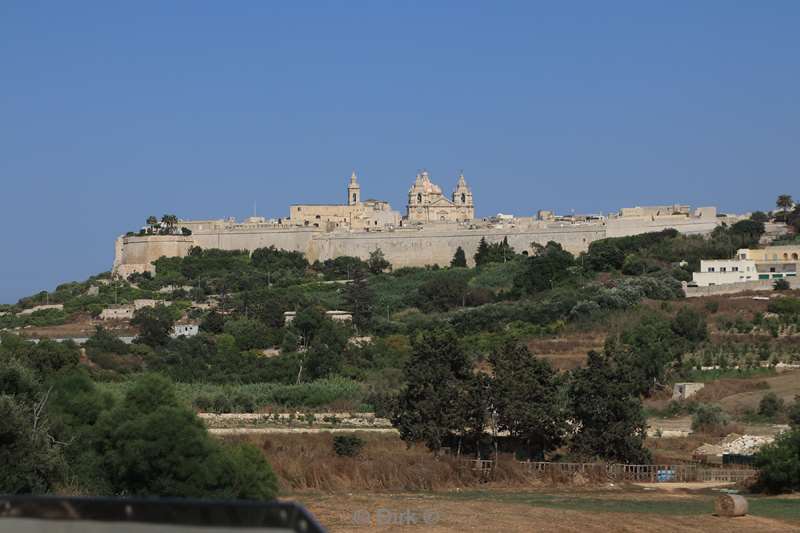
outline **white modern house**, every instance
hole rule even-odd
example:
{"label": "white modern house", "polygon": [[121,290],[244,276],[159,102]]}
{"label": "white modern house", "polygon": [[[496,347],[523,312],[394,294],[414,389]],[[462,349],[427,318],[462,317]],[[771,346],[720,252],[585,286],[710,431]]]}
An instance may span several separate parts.
{"label": "white modern house", "polygon": [[737,259],[726,260],[701,260],[700,271],[693,273],[693,283],[700,287],[726,284],[758,280],[758,275],[755,261],[746,259]]}

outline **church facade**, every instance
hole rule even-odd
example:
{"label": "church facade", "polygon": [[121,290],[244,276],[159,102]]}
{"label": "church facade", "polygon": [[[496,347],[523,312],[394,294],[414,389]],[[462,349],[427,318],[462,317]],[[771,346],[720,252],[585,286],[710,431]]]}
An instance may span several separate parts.
{"label": "church facade", "polygon": [[386,201],[369,199],[362,201],[361,190],[355,171],[351,175],[347,188],[347,201],[343,204],[297,204],[290,206],[289,225],[322,228],[330,231],[337,228],[378,230],[387,227],[400,227],[408,223],[456,223],[474,220],[474,207],[472,190],[468,187],[462,172],[450,198],[446,197],[439,186],[431,182],[429,173],[424,170],[416,175],[416,179],[408,194],[407,214],[404,220]]}
{"label": "church facade", "polygon": [[474,205],[472,191],[467,185],[463,173],[460,173],[456,187],[449,200],[443,193],[441,188],[433,183],[428,172],[424,170],[417,174],[415,182],[409,191],[408,195],[407,214],[406,218],[408,222],[414,223],[435,222],[462,222],[474,220]]}

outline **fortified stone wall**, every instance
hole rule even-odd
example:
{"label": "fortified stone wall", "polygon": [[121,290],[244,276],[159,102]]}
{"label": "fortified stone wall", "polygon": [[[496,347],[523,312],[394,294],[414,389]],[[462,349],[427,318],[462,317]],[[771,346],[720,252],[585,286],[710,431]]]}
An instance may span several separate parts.
{"label": "fortified stone wall", "polygon": [[346,255],[366,259],[373,250],[380,248],[389,262],[396,267],[434,265],[444,266],[449,264],[459,245],[464,251],[470,264],[481,239],[485,237],[488,243],[500,242],[506,237],[511,246],[519,253],[532,251],[532,242],[543,245],[550,241],[559,242],[564,248],[575,254],[586,251],[591,242],[605,237],[605,229],[599,225],[592,225],[563,228],[499,229],[472,230],[464,229],[399,230],[392,232],[370,233],[338,233],[323,234],[315,238],[312,246],[314,250],[309,260],[324,260]]}
{"label": "fortified stone wall", "polygon": [[225,250],[247,250],[252,251],[259,248],[273,246],[284,250],[300,252],[312,256],[311,241],[315,234],[320,234],[323,230],[315,228],[298,228],[274,228],[258,230],[230,230],[195,233],[191,237],[195,246],[199,246],[204,249],[213,248]]}
{"label": "fortified stone wall", "polygon": [[591,242],[608,237],[615,237],[673,228],[688,234],[710,233],[718,223],[716,219],[664,217],[655,219],[635,220],[612,219],[606,223],[560,224],[520,227],[468,229],[455,225],[447,225],[390,231],[327,232],[318,228],[296,227],[285,228],[213,229],[196,232],[190,236],[167,236],[121,237],[117,241],[113,273],[121,276],[152,269],[151,263],[162,256],[185,256],[192,246],[230,250],[252,250],[269,246],[303,253],[310,261],[330,259],[344,255],[368,258],[370,252],[380,248],[389,262],[396,267],[409,266],[448,265],[458,247],[462,247],[470,263],[482,236],[489,242],[501,242],[505,237],[517,252],[532,252],[532,243],[543,245],[553,240],[575,255],[586,251]]}
{"label": "fortified stone wall", "polygon": [[659,231],[664,229],[673,228],[684,234],[703,234],[710,233],[720,222],[715,218],[689,218],[678,215],[662,217],[629,217],[611,218],[606,221],[606,237],[619,237]]}

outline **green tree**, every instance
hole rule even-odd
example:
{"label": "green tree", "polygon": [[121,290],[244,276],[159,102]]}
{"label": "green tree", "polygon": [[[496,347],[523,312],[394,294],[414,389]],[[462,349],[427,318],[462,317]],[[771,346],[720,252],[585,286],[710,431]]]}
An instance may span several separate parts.
{"label": "green tree", "polygon": [[171,214],[166,214],[162,216],[161,221],[162,230],[166,233],[172,233],[178,222],[178,216]]}
{"label": "green tree", "polygon": [[729,232],[737,247],[754,247],[758,245],[761,238],[765,232],[765,228],[764,223],[751,220],[741,220],[731,225]]}
{"label": "green tree", "polygon": [[557,284],[573,275],[569,269],[575,264],[573,255],[563,250],[560,244],[551,241],[545,246],[540,248],[537,254],[526,259],[524,271],[515,278],[514,286],[525,293],[531,294],[553,288]]}
{"label": "green tree", "polygon": [[59,375],[53,384],[47,408],[52,428],[52,434],[56,441],[63,442],[63,451],[67,465],[68,477],[84,490],[96,494],[105,494],[110,492],[101,464],[101,458],[94,447],[95,432],[96,424],[102,413],[113,407],[113,397],[109,394],[99,391],[85,370],[80,369]]}
{"label": "green tree", "polygon": [[692,417],[692,424],[691,426],[693,431],[712,432],[718,431],[729,423],[729,418],[720,406],[711,404],[699,404],[695,410]]}
{"label": "green tree", "polygon": [[462,268],[467,267],[467,263],[465,253],[462,247],[458,246],[451,261],[450,266],[453,267],[460,267]]}
{"label": "green tree", "polygon": [[42,398],[39,403],[28,403],[17,400],[14,396],[3,394],[0,397],[0,492],[4,494],[38,494],[52,491],[55,484],[63,479],[63,460],[58,448],[54,444],[48,433],[48,421],[42,412],[42,407],[46,401],[46,397]]}
{"label": "green tree", "polygon": [[380,248],[377,248],[371,252],[370,251],[368,262],[367,260],[368,270],[373,274],[379,274],[383,272],[391,266],[391,264],[385,258],[384,254]]}
{"label": "green tree", "polygon": [[102,460],[102,466],[113,492],[139,496],[227,498],[250,498],[267,499],[273,497],[277,489],[274,475],[263,457],[257,450],[247,447],[232,450],[224,447],[209,437],[202,423],[191,410],[181,405],[176,398],[173,385],[163,377],[150,375],[141,378],[116,407],[103,413],[97,423],[96,449]]}
{"label": "green tree", "polygon": [[787,417],[790,425],[794,427],[800,427],[800,395],[795,395],[793,403],[788,407],[787,412]]}
{"label": "green tree", "polygon": [[761,223],[767,223],[769,220],[769,216],[765,213],[761,211],[755,211],[751,213],[750,220]]}
{"label": "green tree", "polygon": [[567,394],[570,414],[576,429],[570,443],[570,450],[578,456],[589,459],[601,459],[626,463],[648,463],[651,457],[644,445],[646,435],[646,422],[639,397],[626,381],[619,379],[619,372],[612,360],[592,350],[588,355],[587,367],[573,370],[570,376]]}
{"label": "green tree", "polygon": [[270,346],[270,337],[269,332],[265,325],[261,322],[253,319],[241,318],[234,320],[228,320],[224,326],[224,332],[234,337],[237,346],[239,350],[263,349]]}
{"label": "green tree", "polygon": [[138,328],[139,332],[138,341],[143,343],[152,347],[163,345],[169,340],[171,331],[175,321],[172,313],[170,309],[163,305],[157,305],[153,307],[144,307],[135,311],[130,324]]}
{"label": "green tree", "polygon": [[204,318],[201,323],[199,328],[203,331],[214,334],[218,334],[223,332],[225,323],[223,315],[214,309],[212,309]]}
{"label": "green tree", "polygon": [[755,457],[755,466],[759,468],[758,487],[769,492],[775,493],[800,490],[800,429],[795,426],[792,430],[783,432],[776,437],[775,441],[761,448]]}
{"label": "green tree", "polygon": [[347,347],[348,336],[345,327],[326,318],[315,333],[308,349],[306,360],[307,375],[309,379],[318,379],[339,373],[344,359],[344,354]]}
{"label": "green tree", "polygon": [[425,311],[446,311],[456,307],[465,306],[469,290],[467,278],[464,271],[450,270],[452,271],[443,271],[432,277],[418,286],[415,301],[416,306]]}
{"label": "green tree", "polygon": [[613,360],[620,374],[617,378],[623,380],[639,394],[649,395],[656,386],[665,382],[666,370],[672,362],[676,361],[683,348],[679,338],[673,331],[670,320],[658,313],[645,313],[635,322],[624,329],[616,336],[607,336],[604,353]]}
{"label": "green tree", "polygon": [[300,276],[308,267],[308,262],[302,252],[288,251],[271,246],[267,248],[259,248],[252,252],[251,259],[253,266],[261,270],[272,273],[276,273],[284,271],[290,271]]}
{"label": "green tree", "polygon": [[780,209],[785,213],[791,209],[795,205],[791,195],[787,194],[782,194],[778,196],[776,202],[776,206]]}
{"label": "green tree", "polygon": [[152,215],[147,218],[146,223],[149,226],[151,234],[155,230],[156,226],[158,226],[159,222],[157,217],[153,215]]}
{"label": "green tree", "polygon": [[351,282],[346,285],[343,292],[343,299],[347,308],[352,314],[353,318],[353,322],[359,331],[365,331],[370,329],[373,317],[375,301],[374,293],[370,287],[364,271],[358,267],[353,273]]}
{"label": "green tree", "polygon": [[776,291],[783,291],[790,290],[791,286],[788,280],[784,279],[776,279],[773,284],[773,289]]}
{"label": "green tree", "polygon": [[489,247],[485,237],[481,237],[476,253],[474,255],[474,259],[476,267],[479,267],[489,262]]}
{"label": "green tree", "polygon": [[507,430],[512,437],[519,438],[524,444],[526,456],[539,458],[558,447],[563,441],[567,428],[565,415],[559,401],[558,382],[556,373],[547,361],[538,358],[529,352],[526,346],[508,343],[489,357],[495,375],[492,384],[492,395],[494,406],[499,414],[498,419],[500,430]]}
{"label": "green tree", "polygon": [[758,414],[769,418],[773,418],[782,412],[785,408],[784,401],[773,392],[768,392],[760,399],[758,410]]}
{"label": "green tree", "polygon": [[423,334],[412,341],[412,354],[404,369],[406,385],[399,397],[397,409],[392,418],[393,424],[398,430],[402,439],[408,442],[424,442],[430,450],[438,450],[449,437],[463,433],[463,416],[458,411],[458,400],[471,377],[471,367],[463,351],[453,330],[449,328],[438,328]]}
{"label": "green tree", "polygon": [[671,328],[674,333],[689,343],[689,347],[694,347],[708,339],[708,329],[705,316],[701,313],[689,307],[684,307],[679,310],[674,318],[671,322]]}

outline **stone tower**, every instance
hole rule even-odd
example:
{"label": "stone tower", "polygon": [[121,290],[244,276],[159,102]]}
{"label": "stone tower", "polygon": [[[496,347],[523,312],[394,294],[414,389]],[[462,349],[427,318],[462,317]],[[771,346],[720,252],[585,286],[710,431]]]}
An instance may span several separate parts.
{"label": "stone tower", "polygon": [[473,195],[464,178],[463,172],[460,172],[456,188],[452,194],[452,201],[458,212],[458,219],[462,221],[466,221],[474,219],[474,210]]}
{"label": "stone tower", "polygon": [[357,181],[357,176],[355,171],[353,171],[350,178],[350,181],[347,188],[347,192],[348,198],[347,205],[359,205],[361,202],[361,194],[360,186]]}

